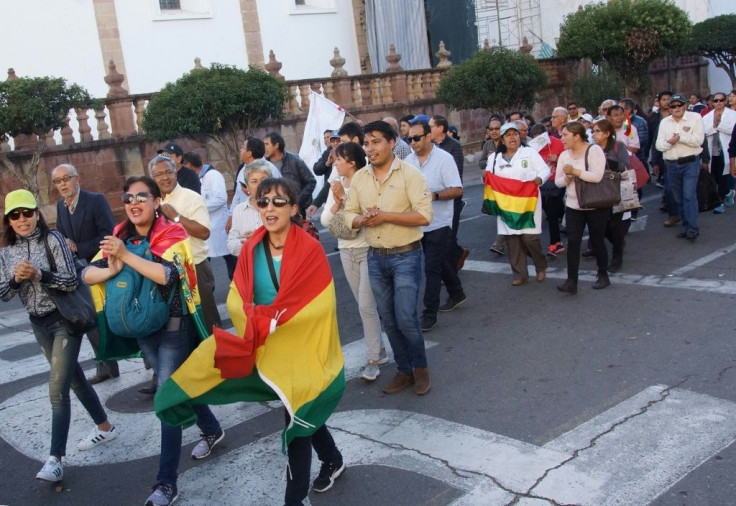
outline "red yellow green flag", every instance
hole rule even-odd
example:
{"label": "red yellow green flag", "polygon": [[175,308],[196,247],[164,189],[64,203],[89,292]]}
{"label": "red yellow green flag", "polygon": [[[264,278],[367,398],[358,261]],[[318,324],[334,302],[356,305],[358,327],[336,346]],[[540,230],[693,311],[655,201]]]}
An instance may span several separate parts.
{"label": "red yellow green flag", "polygon": [[227,300],[227,306],[236,334],[216,329],[213,336],[203,341],[182,366],[159,389],[155,399],[155,412],[166,424],[188,426],[197,421],[192,407],[196,404],[222,404],[245,401],[281,400],[291,416],[291,422],[282,435],[283,450],[294,437],[310,435],[324,424],[339,403],[345,386],[344,365],[337,324],[335,290],[328,261],[320,244],[299,227],[291,226],[283,252],[278,294],[270,305],[257,305],[253,303],[254,258],[256,245],[264,240],[266,232],[262,226],[245,245],[241,253]]}
{"label": "red yellow green flag", "polygon": [[536,209],[539,192],[537,183],[531,181],[525,182],[514,179],[501,177],[487,170],[484,177],[485,185],[483,207],[489,214],[497,216],[511,229],[518,230],[535,227],[534,214]]}

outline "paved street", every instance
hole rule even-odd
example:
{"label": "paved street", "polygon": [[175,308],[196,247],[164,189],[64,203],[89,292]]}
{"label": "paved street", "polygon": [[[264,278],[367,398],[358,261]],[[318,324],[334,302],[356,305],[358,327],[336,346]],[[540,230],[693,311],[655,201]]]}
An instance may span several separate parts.
{"label": "paved street", "polygon": [[[577,296],[561,295],[554,287],[565,278],[565,254],[551,261],[546,282],[513,287],[508,261],[487,251],[495,236],[495,219],[480,214],[482,186],[467,187],[460,239],[472,251],[460,276],[469,300],[451,313],[440,313],[438,326],[426,335],[432,390],[421,399],[408,390],[388,397],[380,390],[393,375],[393,365],[385,365],[376,383],[366,383],[357,376],[364,354],[358,310],[345,280],[333,240],[325,230],[320,234],[332,266],[338,292],[340,328],[348,380],[343,400],[328,423],[349,467],[330,492],[308,496],[314,506],[439,505],[697,505],[732,505],[736,496],[736,371],[734,302],[736,283],[736,206],[722,215],[700,213],[701,236],[694,244],[674,236],[680,230],[663,228],[657,188],[650,184],[645,188],[645,206],[627,239],[623,271],[611,276],[612,286],[599,292],[591,289],[595,268],[594,260],[581,260],[582,275]],[[156,475],[159,431],[150,398],[135,391],[151,377],[138,359],[121,363],[121,378],[95,386],[119,431],[118,440],[82,453],[75,446],[93,425],[74,397],[63,493],[33,478],[49,452],[50,410],[47,395],[47,368],[31,334],[26,313],[16,299],[0,307],[0,505],[142,505]],[[185,430],[179,481],[180,505],[279,505],[283,499],[285,458],[281,455],[279,437],[284,417],[276,402],[213,407],[227,434],[208,460],[195,462],[188,455],[199,436],[196,427]],[[218,301],[224,303],[227,290],[224,262],[214,260]],[[85,342],[80,359],[87,370],[93,368],[91,348]]]}

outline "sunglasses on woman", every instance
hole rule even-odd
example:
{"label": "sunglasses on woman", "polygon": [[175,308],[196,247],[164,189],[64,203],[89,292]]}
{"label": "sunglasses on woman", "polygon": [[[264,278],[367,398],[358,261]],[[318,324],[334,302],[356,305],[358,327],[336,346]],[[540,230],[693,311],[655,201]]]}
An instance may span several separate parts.
{"label": "sunglasses on woman", "polygon": [[143,203],[147,201],[151,198],[152,194],[145,192],[140,192],[136,194],[126,193],[122,194],[122,200],[124,204],[131,204],[135,202],[139,203]]}
{"label": "sunglasses on woman", "polygon": [[14,221],[19,220],[21,215],[28,219],[32,218],[35,214],[35,210],[27,209],[22,210],[18,209],[11,212],[8,215],[9,220]]}
{"label": "sunglasses on woman", "polygon": [[283,197],[276,196],[272,198],[266,197],[261,197],[256,200],[256,205],[260,208],[264,209],[268,207],[269,203],[273,204],[274,207],[281,208],[293,202]]}

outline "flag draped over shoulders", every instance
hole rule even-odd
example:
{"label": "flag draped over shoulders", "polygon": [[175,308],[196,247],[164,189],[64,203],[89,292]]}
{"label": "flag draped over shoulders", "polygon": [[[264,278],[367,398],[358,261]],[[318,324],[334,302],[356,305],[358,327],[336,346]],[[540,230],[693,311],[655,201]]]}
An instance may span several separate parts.
{"label": "flag draped over shoulders", "polygon": [[[150,247],[152,254],[171,262],[176,266],[179,274],[179,294],[182,298],[184,312],[191,315],[199,337],[203,339],[208,336],[201,309],[194,260],[189,247],[188,236],[183,226],[160,217],[154,223],[149,238]],[[93,300],[98,317],[98,328],[100,336],[100,345],[97,358],[103,360],[123,359],[140,356],[140,350],[135,339],[117,336],[110,331],[104,314],[105,300],[105,283],[90,286]],[[112,234],[117,236],[120,230],[125,226],[125,222],[117,224]],[[103,257],[100,251],[93,261]]]}
{"label": "flag draped over shoulders", "polygon": [[278,294],[270,305],[254,305],[253,299],[255,247],[266,237],[265,227],[259,228],[245,244],[241,253],[227,300],[227,306],[236,334],[216,328],[213,336],[203,341],[187,360],[159,389],[155,399],[155,410],[160,419],[170,425],[189,426],[197,420],[192,408],[196,404],[222,404],[245,401],[281,400],[291,416],[291,422],[282,435],[283,450],[294,437],[310,435],[325,423],[338,404],[345,387],[344,368],[337,323],[335,290],[329,264],[320,244],[297,226],[291,226],[282,256]]}
{"label": "flag draped over shoulders", "polygon": [[534,181],[520,181],[516,179],[506,178],[497,175],[487,170],[484,176],[484,195],[483,206],[489,214],[500,217],[503,222],[510,228],[516,230],[531,228],[535,226],[534,217],[539,193],[538,186]]}

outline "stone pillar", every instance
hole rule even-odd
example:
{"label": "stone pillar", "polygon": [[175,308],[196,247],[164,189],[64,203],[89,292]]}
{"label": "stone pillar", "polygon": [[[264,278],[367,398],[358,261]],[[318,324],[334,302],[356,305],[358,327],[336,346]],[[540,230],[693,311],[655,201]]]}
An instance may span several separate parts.
{"label": "stone pillar", "polygon": [[365,0],[352,0],[353,17],[355,26],[356,39],[361,71],[364,74],[373,72],[367,44],[366,31],[366,23]]}
{"label": "stone pillar", "polygon": [[346,77],[348,74],[346,70],[343,67],[346,61],[345,58],[341,57],[339,50],[336,46],[333,52],[333,58],[329,62],[334,69],[330,76],[335,77]]}
{"label": "stone pillar", "polygon": [[[130,100],[119,100],[108,105],[109,114],[113,137],[122,137],[137,134],[136,125]],[[110,88],[106,98],[111,99],[126,99],[129,95],[128,91],[121,86],[125,76],[117,72],[115,63],[110,59],[108,75],[104,79]]]}
{"label": "stone pillar", "polygon": [[396,52],[395,44],[391,44],[389,54],[385,57],[389,64],[387,68],[387,72],[392,73],[391,80],[391,95],[394,102],[399,103],[406,102],[408,98],[407,87],[407,76],[403,73],[403,69],[399,64],[402,55]]}
{"label": "stone pillar", "polygon": [[264,65],[265,70],[266,70],[273,75],[282,81],[285,80],[284,76],[279,73],[282,67],[282,63],[276,60],[274,51],[271,49],[269,52],[269,62]]}
{"label": "stone pillar", "polygon": [[[125,61],[119,32],[114,0],[93,0],[92,2],[94,9],[101,52],[103,67],[107,61],[116,61],[123,75],[125,74]],[[124,89],[128,90],[128,84],[119,83]]]}
{"label": "stone pillar", "polygon": [[240,7],[246,53],[248,64],[264,67],[264,56],[263,45],[261,36],[260,23],[258,12],[257,0],[240,0]]}

